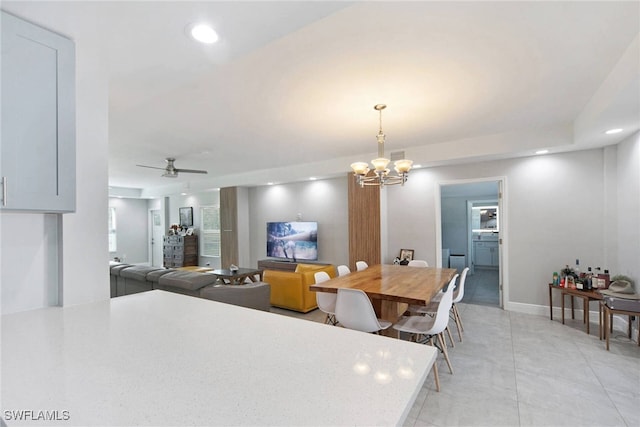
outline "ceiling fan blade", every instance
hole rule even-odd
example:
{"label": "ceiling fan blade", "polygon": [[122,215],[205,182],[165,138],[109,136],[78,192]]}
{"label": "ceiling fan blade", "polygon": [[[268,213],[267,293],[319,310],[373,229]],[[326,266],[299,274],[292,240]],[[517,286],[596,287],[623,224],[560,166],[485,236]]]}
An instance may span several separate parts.
{"label": "ceiling fan blade", "polygon": [[152,166],[142,165],[137,164],[136,166],[140,167],[156,169],[163,170],[167,169],[164,167],[156,167]]}
{"label": "ceiling fan blade", "polygon": [[207,174],[208,172],[204,170],[200,170],[184,169],[177,169],[177,168],[173,171],[180,173],[192,173]]}
{"label": "ceiling fan blade", "polygon": [[136,166],[154,169],[163,170],[164,172],[163,177],[176,178],[180,172],[184,173],[188,173],[207,174],[208,172],[204,170],[186,169],[179,169],[174,167],[175,158],[168,157],[164,160],[168,163],[164,168],[160,167],[150,166],[137,164]]}

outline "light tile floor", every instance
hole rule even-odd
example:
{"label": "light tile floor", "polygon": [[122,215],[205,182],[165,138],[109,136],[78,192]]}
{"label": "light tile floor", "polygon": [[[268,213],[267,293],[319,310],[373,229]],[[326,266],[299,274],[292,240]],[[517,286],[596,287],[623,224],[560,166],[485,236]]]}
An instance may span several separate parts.
{"label": "light tile floor", "polygon": [[474,268],[474,274],[468,274],[465,283],[465,293],[463,298],[463,302],[473,304],[489,305],[499,307],[499,276],[498,269],[482,268]]}
{"label": "light tile floor", "polygon": [[[458,341],[454,323],[449,324],[457,345],[449,351],[455,374],[449,374],[446,364],[440,355],[438,363],[442,392],[436,392],[432,374],[428,375],[405,424],[409,426],[640,426],[640,348],[626,337],[626,331],[614,330],[610,352],[605,350],[603,341],[598,340],[598,325],[592,322],[591,335],[585,334],[583,322],[569,320],[564,326],[557,320],[551,321],[546,317],[505,311],[494,307],[462,303],[459,307],[465,328],[462,344]],[[304,315],[274,308],[274,312],[313,321],[324,321],[324,314],[318,310]]]}

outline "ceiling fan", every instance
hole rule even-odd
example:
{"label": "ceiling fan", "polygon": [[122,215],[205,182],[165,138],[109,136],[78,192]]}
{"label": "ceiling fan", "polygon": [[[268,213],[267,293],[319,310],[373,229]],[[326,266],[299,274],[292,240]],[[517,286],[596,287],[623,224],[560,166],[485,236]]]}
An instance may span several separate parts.
{"label": "ceiling fan", "polygon": [[204,170],[184,169],[179,169],[174,167],[175,158],[168,157],[164,160],[168,163],[165,168],[143,165],[138,164],[135,166],[155,169],[164,170],[165,172],[162,177],[176,178],[179,172],[186,173],[190,173],[207,174],[208,172]]}

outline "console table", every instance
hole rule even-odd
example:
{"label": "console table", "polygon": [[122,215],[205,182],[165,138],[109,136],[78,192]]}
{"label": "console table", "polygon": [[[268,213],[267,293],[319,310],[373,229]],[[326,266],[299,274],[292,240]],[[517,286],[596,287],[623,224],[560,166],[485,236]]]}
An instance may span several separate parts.
{"label": "console table", "polygon": [[[565,324],[565,296],[571,296],[571,311],[572,319],[575,319],[574,304],[574,297],[582,298],[583,302],[583,322],[586,323],[586,331],[588,335],[590,333],[589,314],[589,301],[601,301],[603,298],[599,292],[592,290],[584,290],[565,288],[549,284],[549,299],[550,319],[553,320],[552,290],[555,289],[561,291],[561,298],[562,324]],[[601,325],[601,314],[599,314],[599,325]],[[601,309],[599,307],[599,313],[601,313]]]}
{"label": "console table", "polygon": [[311,264],[321,266],[328,266],[333,264],[322,263],[315,261],[308,261],[304,260],[294,261],[281,260],[267,259],[258,260],[258,268],[262,270],[271,269],[269,270],[288,271],[295,271],[299,263],[306,264]]}

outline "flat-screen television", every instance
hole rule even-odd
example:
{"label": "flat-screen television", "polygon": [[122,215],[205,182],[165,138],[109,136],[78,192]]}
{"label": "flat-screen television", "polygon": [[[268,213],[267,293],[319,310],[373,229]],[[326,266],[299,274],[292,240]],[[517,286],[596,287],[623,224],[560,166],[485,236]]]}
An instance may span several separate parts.
{"label": "flat-screen television", "polygon": [[317,233],[318,226],[316,222],[267,222],[267,256],[275,258],[288,259],[294,262],[298,260],[318,260]]}

